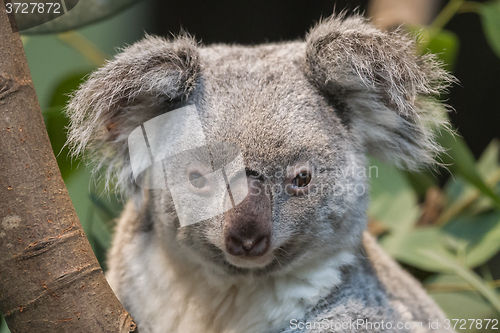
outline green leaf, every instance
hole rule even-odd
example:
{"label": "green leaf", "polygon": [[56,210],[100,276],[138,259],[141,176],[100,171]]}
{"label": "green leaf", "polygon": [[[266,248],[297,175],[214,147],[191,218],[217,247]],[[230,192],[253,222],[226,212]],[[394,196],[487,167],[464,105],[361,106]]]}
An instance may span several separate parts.
{"label": "green leaf", "polygon": [[92,201],[94,205],[99,211],[99,212],[103,214],[103,218],[106,219],[113,219],[119,217],[120,209],[117,212],[116,209],[108,202],[107,202],[101,198],[95,193],[90,193],[90,196]]}
{"label": "green leaf", "polygon": [[406,234],[411,231],[420,214],[420,209],[417,203],[417,196],[411,185],[403,172],[395,167],[387,165],[377,160],[372,158],[369,165],[377,170],[376,177],[371,176],[371,191],[370,189],[371,202],[367,214],[388,228],[390,233],[381,240],[381,245],[389,254],[393,256],[397,253]]}
{"label": "green leaf", "polygon": [[63,179],[69,176],[73,172],[72,163],[79,163],[78,160],[71,161],[69,154],[69,150],[65,146],[67,139],[66,128],[68,125],[68,120],[60,107],[53,107],[43,112],[44,120],[51,144],[54,153]]}
{"label": "green leaf", "polygon": [[464,216],[452,221],[443,227],[443,232],[456,238],[466,241],[467,245],[465,262],[468,267],[477,267],[485,263],[500,251],[500,212],[496,212],[472,216]]}
{"label": "green leaf", "polygon": [[491,47],[500,59],[500,1],[491,1],[489,2],[480,4],[479,9],[479,14],[481,18],[482,22],[483,29],[486,37]]}
{"label": "green leaf", "polygon": [[[477,267],[487,262],[500,250],[500,212],[497,211],[476,216],[463,216],[450,222],[443,227],[434,226],[413,228],[403,235],[396,252],[391,254],[399,261],[426,271],[439,272],[449,272],[450,268],[430,257],[421,255],[421,251],[427,250],[453,261],[459,261],[464,265],[471,268]],[[385,248],[384,243],[385,239],[383,237],[380,244]]]}
{"label": "green leaf", "polygon": [[[477,170],[480,176],[487,182],[488,186],[495,187],[491,185],[500,182],[500,143],[497,139],[493,139],[483,152],[476,164]],[[458,187],[450,187],[448,194],[451,196],[458,193],[463,190],[464,193],[470,194],[475,188],[468,183],[462,178],[457,178]],[[491,208],[491,204],[487,207]],[[453,183],[451,180],[449,184]],[[495,193],[499,193],[496,190]]]}
{"label": "green leaf", "polygon": [[[448,203],[446,208],[440,218],[440,223],[444,224],[458,214],[465,212],[469,214],[478,214],[495,207],[496,203],[492,201],[490,197],[485,196],[474,186],[457,173],[447,181],[444,187]],[[498,185],[500,182],[500,168],[499,157],[500,143],[496,140],[492,140],[481,156],[476,164],[477,171],[481,178],[485,180],[487,185],[498,195],[500,192]]]}
{"label": "green leaf", "polygon": [[[462,176],[458,175],[453,175],[447,182],[444,187],[444,191],[446,195],[448,202],[448,206],[455,205],[461,205],[462,203],[470,201],[471,197],[475,195],[477,191],[475,187],[465,180]],[[491,201],[490,199],[487,200]]]}
{"label": "green leaf", "polygon": [[500,141],[495,138],[490,143],[483,152],[477,164],[478,172],[486,179],[487,179],[494,174],[500,169]]}
{"label": "green leaf", "polygon": [[7,326],[7,325],[3,316],[1,312],[0,314],[0,333],[9,333],[11,332]]}
{"label": "green leaf", "polygon": [[[485,180],[488,186],[492,188],[497,195],[500,195],[500,142],[495,138],[487,147],[482,154],[477,164],[477,168],[479,173]],[[473,206],[471,211],[474,213],[479,213],[492,208],[491,200],[483,196],[477,199]]]}
{"label": "green leaf", "polygon": [[78,73],[73,73],[67,76],[59,82],[53,91],[49,106],[53,107],[65,107],[69,100],[69,95],[74,91],[84,82],[84,78],[90,73],[88,72],[76,72]]}
{"label": "green leaf", "polygon": [[73,171],[73,165],[78,165],[81,161],[77,159],[72,160],[69,156],[69,149],[65,146],[67,139],[67,132],[66,127],[68,126],[69,122],[63,111],[69,99],[69,96],[83,81],[84,76],[88,74],[87,72],[82,72],[78,73],[72,74],[62,80],[56,87],[53,92],[50,104],[50,108],[43,111],[44,120],[52,147],[58,163],[63,179],[69,176]]}
{"label": "green leaf", "polygon": [[102,20],[120,12],[125,9],[140,1],[138,0],[82,0],[72,9],[65,14],[55,19],[48,13],[33,16],[25,15],[18,15],[16,18],[20,30],[29,29],[22,32],[26,34],[41,34],[68,31]]}
{"label": "green leaf", "polygon": [[426,171],[416,172],[405,171],[405,173],[409,182],[417,193],[419,197],[424,198],[426,194],[428,189],[432,187],[439,185],[437,179],[431,172]]}
{"label": "green leaf", "polygon": [[420,45],[422,54],[430,52],[436,55],[441,59],[448,70],[452,69],[457,57],[460,44],[458,36],[452,31],[441,29],[433,29],[429,27],[425,27],[406,25],[406,29],[412,33],[417,40],[421,41]]}
{"label": "green leaf", "polygon": [[[66,185],[77,214],[82,224],[84,230],[97,258],[105,270],[105,250],[110,247],[111,239],[111,227],[114,216],[109,216],[105,213],[112,211],[113,212],[118,208],[109,208],[114,206],[113,201],[117,201],[112,195],[99,197],[97,193],[99,193],[94,186],[94,181],[90,171],[82,164],[78,169],[65,180]],[[95,206],[96,197],[99,198],[100,206]],[[102,206],[106,206],[103,210]]]}
{"label": "green leaf", "polygon": [[[480,293],[474,290],[452,291],[454,292],[443,291],[439,291],[439,288],[433,289],[427,291],[445,313],[448,319],[466,319],[470,318],[479,319],[487,319],[498,318],[498,314],[490,303],[482,297]],[[433,286],[448,286],[467,285],[463,279],[454,274],[439,274],[431,277],[424,281],[424,286],[428,287]],[[489,329],[477,329],[467,330],[467,332],[487,333],[488,332],[499,332],[496,330],[491,330],[491,324]]]}
{"label": "green leaf", "polygon": [[403,172],[395,167],[383,163],[376,159],[371,158],[369,164],[370,167],[377,171],[371,179],[370,191],[371,203],[368,212],[369,215],[386,226],[391,229],[397,228],[402,222],[408,219],[408,211],[417,207],[417,196],[415,192]]}
{"label": "green leaf", "polygon": [[446,238],[439,227],[422,227],[414,229],[405,236],[400,243],[401,245],[394,256],[397,260],[404,263],[427,271],[436,272],[450,272],[451,270],[438,261],[432,259],[422,255],[419,251],[427,249],[435,253],[437,253],[450,259],[451,260],[455,260],[455,256],[448,250]]}
{"label": "green leaf", "polygon": [[492,199],[499,208],[500,206],[500,198],[490,187],[486,185],[483,179],[476,169],[475,161],[474,157],[467,146],[464,140],[460,137],[455,137],[448,131],[441,131],[440,137],[438,139],[443,147],[445,147],[449,149],[446,154],[442,154],[441,158],[445,164],[449,165],[449,169],[454,173],[457,173],[478,189],[485,195]]}
{"label": "green leaf", "polygon": [[464,267],[448,257],[432,251],[428,249],[423,249],[418,252],[430,260],[438,262],[452,271],[459,276],[465,281],[474,287],[481,295],[487,299],[500,315],[500,298],[497,292],[492,288],[479,276],[471,270]]}
{"label": "green leaf", "polygon": [[456,34],[448,30],[441,30],[434,38],[434,39],[427,44],[427,48],[430,52],[435,54],[442,60],[445,65],[446,69],[451,71],[456,60],[458,54],[459,46],[459,40]]}

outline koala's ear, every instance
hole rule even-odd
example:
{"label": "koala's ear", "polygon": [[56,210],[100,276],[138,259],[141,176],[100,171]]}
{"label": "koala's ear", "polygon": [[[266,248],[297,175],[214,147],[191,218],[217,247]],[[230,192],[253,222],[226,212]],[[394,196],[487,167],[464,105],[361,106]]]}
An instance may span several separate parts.
{"label": "koala's ear", "polygon": [[132,176],[128,153],[127,142],[128,136],[138,125],[187,101],[199,78],[200,68],[197,46],[194,40],[187,36],[182,36],[170,41],[157,37],[147,36],[145,39],[125,49],[112,60],[92,74],[88,78],[73,95],[66,112],[70,120],[68,131],[68,143],[74,155],[80,155],[87,151],[94,153],[93,158],[97,163],[96,170],[105,164],[107,168],[106,180],[117,175],[119,185],[130,185]]}
{"label": "koala's ear", "polygon": [[346,17],[342,15],[329,17],[311,30],[306,39],[306,59],[305,70],[308,77],[333,103],[339,116],[357,135],[368,152],[384,160],[394,163],[398,166],[414,170],[426,165],[434,165],[436,156],[442,149],[434,140],[432,128],[447,123],[444,107],[430,98],[443,92],[454,79],[442,68],[440,63],[432,54],[421,56],[417,54],[417,45],[413,39],[400,31],[390,32],[383,32],[375,28],[360,16]]}

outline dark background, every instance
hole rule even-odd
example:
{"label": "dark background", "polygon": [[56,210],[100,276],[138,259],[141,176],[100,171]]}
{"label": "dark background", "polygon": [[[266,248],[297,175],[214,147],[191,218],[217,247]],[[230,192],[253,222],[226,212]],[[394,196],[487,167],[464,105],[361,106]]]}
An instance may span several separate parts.
{"label": "dark background", "polygon": [[[311,26],[321,18],[329,16],[335,9],[337,13],[344,9],[365,11],[368,1],[322,1],[286,0],[272,1],[205,1],[201,0],[177,1],[156,0],[155,9],[155,24],[154,33],[166,36],[184,29],[206,44],[215,43],[228,43],[255,44],[265,42],[283,41],[302,38]],[[448,102],[455,110],[450,116],[453,123],[464,137],[477,158],[493,137],[500,137],[500,60],[493,52],[485,39],[478,15],[471,13],[457,14],[445,28],[456,33],[460,41],[460,49],[454,71],[460,83],[451,89]],[[441,1],[442,8],[447,1]]]}

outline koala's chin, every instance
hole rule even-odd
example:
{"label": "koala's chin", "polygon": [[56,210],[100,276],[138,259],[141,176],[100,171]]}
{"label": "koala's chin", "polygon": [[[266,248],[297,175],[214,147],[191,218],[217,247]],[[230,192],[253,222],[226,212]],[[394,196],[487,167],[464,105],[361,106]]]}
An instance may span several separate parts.
{"label": "koala's chin", "polygon": [[242,268],[254,269],[257,268],[263,268],[267,266],[273,262],[274,257],[272,252],[268,252],[258,257],[246,257],[234,256],[225,252],[225,258],[228,263],[237,267]]}

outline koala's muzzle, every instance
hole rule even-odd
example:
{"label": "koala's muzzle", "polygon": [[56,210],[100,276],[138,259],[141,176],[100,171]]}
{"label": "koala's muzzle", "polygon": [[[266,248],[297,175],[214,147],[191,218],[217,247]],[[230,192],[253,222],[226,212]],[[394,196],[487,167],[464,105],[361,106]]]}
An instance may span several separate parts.
{"label": "koala's muzzle", "polygon": [[242,256],[255,257],[265,255],[270,248],[271,229],[272,223],[271,204],[269,196],[264,189],[264,185],[260,180],[249,178],[249,191],[247,197],[238,205],[224,214],[224,228],[225,248],[228,253],[235,256]]}

